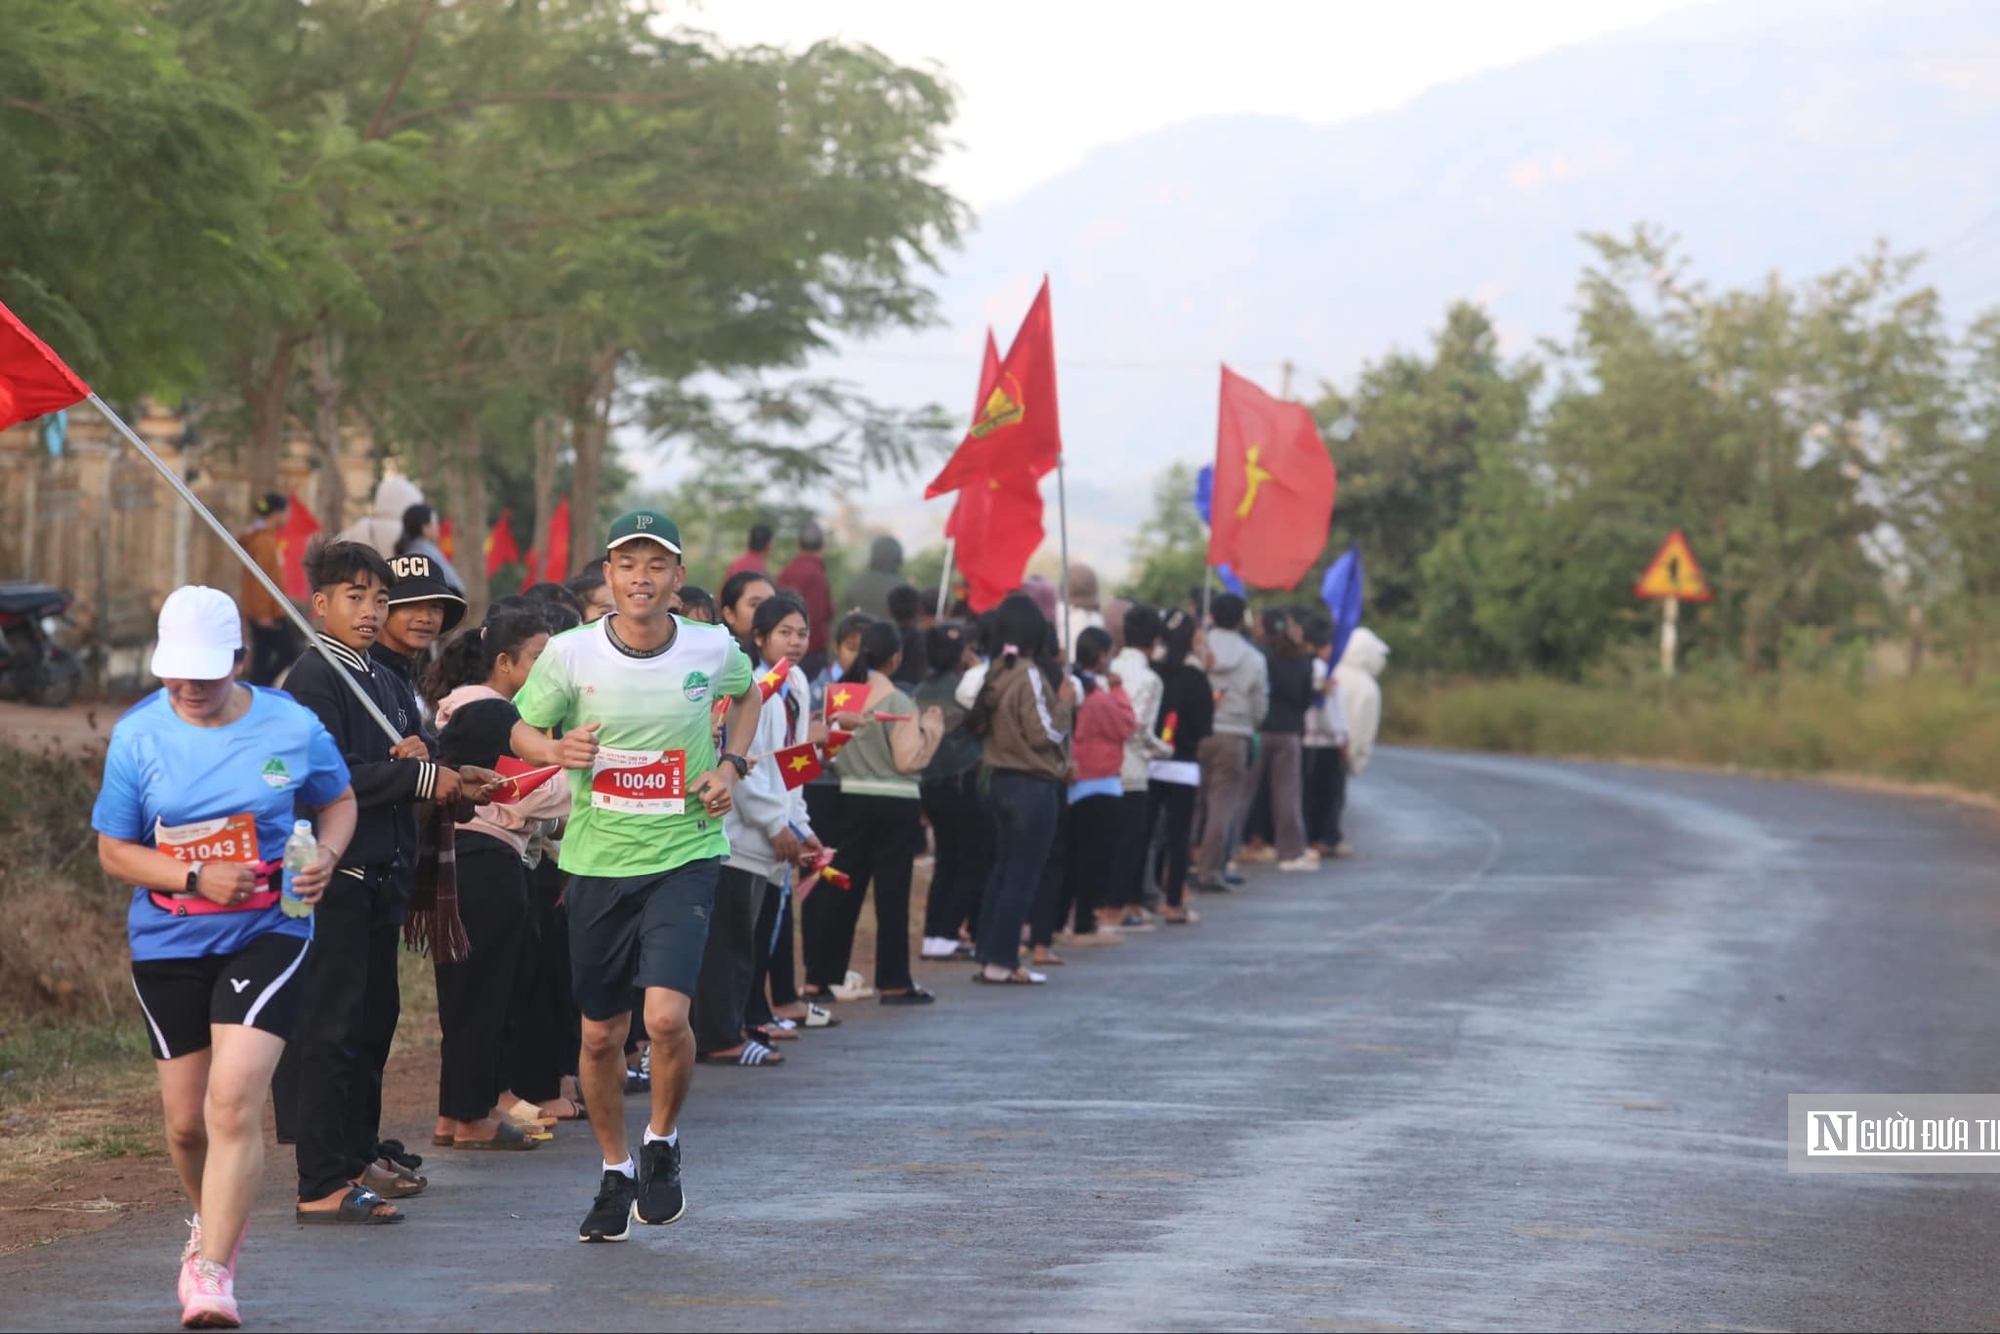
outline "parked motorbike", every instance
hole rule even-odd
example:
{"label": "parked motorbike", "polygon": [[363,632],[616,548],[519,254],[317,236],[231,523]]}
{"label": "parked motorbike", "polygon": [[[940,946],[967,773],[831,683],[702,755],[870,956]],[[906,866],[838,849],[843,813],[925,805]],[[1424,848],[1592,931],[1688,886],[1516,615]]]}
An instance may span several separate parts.
{"label": "parked motorbike", "polygon": [[47,585],[18,582],[0,582],[0,693],[43,707],[59,708],[71,702],[83,679],[83,664],[76,654],[56,640],[57,633],[75,599],[73,593]]}

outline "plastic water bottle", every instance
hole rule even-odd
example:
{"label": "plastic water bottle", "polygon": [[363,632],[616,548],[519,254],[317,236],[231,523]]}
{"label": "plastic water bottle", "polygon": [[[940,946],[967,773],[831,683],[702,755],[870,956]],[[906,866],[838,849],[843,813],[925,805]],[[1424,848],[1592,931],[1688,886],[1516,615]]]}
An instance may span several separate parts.
{"label": "plastic water bottle", "polygon": [[310,917],[313,912],[313,905],[303,901],[293,893],[292,884],[294,875],[315,866],[319,856],[318,847],[311,823],[305,820],[298,820],[284,847],[282,888],[280,904],[282,912],[288,917],[299,918]]}

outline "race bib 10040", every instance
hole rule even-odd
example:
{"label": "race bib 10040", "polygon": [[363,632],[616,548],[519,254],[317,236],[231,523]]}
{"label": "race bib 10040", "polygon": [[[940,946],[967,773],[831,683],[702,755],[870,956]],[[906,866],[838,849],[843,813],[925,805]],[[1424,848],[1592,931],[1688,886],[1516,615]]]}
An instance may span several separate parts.
{"label": "race bib 10040", "polygon": [[628,751],[601,747],[596,757],[591,786],[591,806],[630,814],[659,816],[684,814],[685,806],[686,760],[683,751]]}
{"label": "race bib 10040", "polygon": [[251,813],[241,813],[224,818],[170,827],[156,822],[156,848],[186,862],[215,862],[253,864],[258,861],[256,819]]}

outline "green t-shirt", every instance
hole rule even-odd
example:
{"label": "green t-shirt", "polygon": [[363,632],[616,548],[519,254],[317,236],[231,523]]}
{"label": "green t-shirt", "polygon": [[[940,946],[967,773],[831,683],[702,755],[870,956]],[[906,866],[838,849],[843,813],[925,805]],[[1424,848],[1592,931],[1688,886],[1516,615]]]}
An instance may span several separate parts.
{"label": "green t-shirt", "polygon": [[678,619],[676,637],[664,651],[638,656],[609,636],[613,616],[551,638],[514,702],[522,719],[534,727],[572,730],[596,722],[600,749],[595,769],[570,771],[572,809],[560,856],[561,869],[577,876],[622,877],[655,874],[730,851],[722,822],[688,800],[685,784],[717,764],[711,720],[715,700],[742,694],[754,684],[753,665],[726,629]]}

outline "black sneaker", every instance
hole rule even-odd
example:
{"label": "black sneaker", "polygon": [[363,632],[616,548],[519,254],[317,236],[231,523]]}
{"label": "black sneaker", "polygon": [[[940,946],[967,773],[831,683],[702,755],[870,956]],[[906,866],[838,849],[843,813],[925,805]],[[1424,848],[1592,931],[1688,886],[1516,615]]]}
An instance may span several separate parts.
{"label": "black sneaker", "polygon": [[624,1242],[628,1236],[638,1188],[633,1179],[618,1171],[605,1170],[600,1190],[579,1232],[580,1242]]}
{"label": "black sneaker", "polygon": [[678,1143],[671,1145],[663,1141],[645,1143],[641,1149],[635,1213],[640,1222],[661,1225],[673,1223],[683,1216],[686,1210],[686,1202],[681,1180],[681,1153]]}

